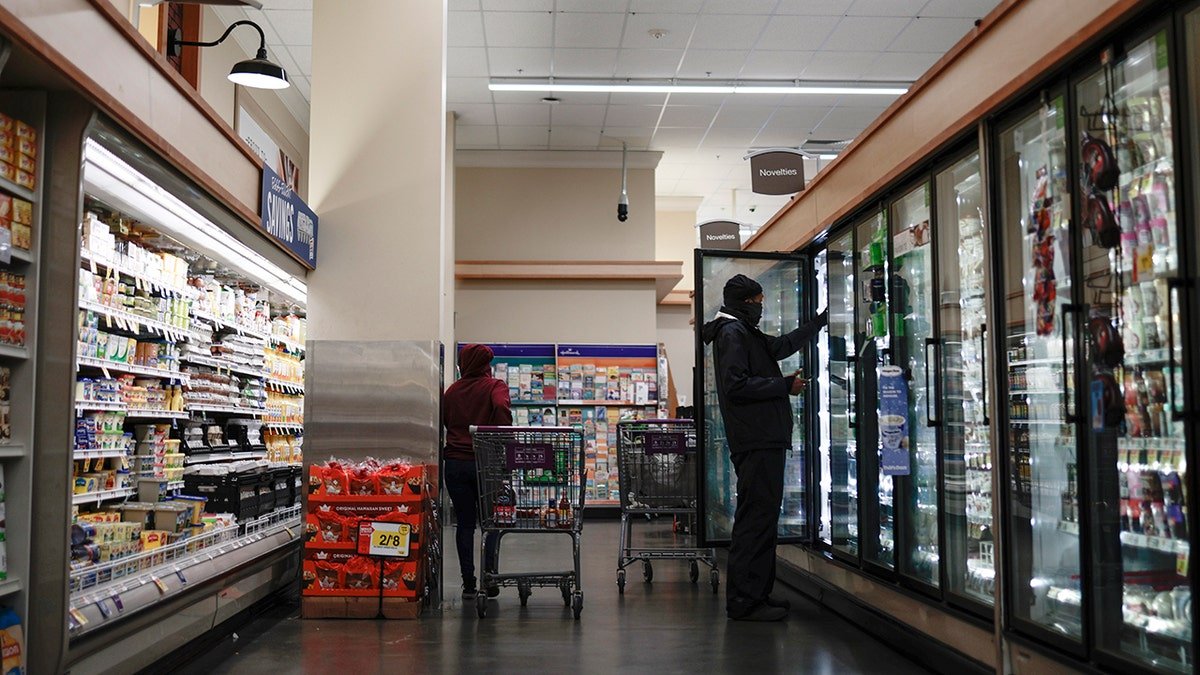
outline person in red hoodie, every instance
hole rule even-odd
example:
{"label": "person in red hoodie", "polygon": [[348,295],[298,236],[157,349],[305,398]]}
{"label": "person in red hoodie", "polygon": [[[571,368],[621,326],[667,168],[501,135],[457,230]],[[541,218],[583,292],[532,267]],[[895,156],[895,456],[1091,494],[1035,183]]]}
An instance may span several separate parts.
{"label": "person in red hoodie", "polygon": [[[507,384],[493,377],[491,366],[494,353],[487,345],[470,344],[463,347],[459,354],[459,379],[444,392],[442,410],[442,422],[446,431],[446,444],[444,454],[444,481],[451,499],[457,525],[456,542],[462,577],[462,598],[473,599],[477,594],[473,550],[478,517],[479,495],[475,454],[470,430],[470,426],[506,426],[512,424],[511,404]],[[493,533],[486,538],[483,566],[485,570],[496,571],[498,537]],[[488,588],[488,595],[493,597],[499,594],[499,588]]]}

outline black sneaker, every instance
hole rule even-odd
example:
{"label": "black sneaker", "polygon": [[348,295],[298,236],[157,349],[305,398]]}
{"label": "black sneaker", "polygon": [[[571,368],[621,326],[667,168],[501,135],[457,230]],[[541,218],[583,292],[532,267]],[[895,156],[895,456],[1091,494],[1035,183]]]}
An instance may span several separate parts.
{"label": "black sneaker", "polygon": [[759,605],[747,614],[741,615],[729,615],[729,619],[733,620],[757,622],[772,622],[784,620],[789,614],[788,610],[778,607],[773,607],[764,603]]}
{"label": "black sneaker", "polygon": [[762,602],[769,607],[779,608],[790,611],[791,607],[790,601],[786,599],[779,599],[769,596]]}
{"label": "black sneaker", "polygon": [[470,583],[463,583],[461,597],[465,600],[474,600],[477,595],[477,589],[473,579]]}
{"label": "black sneaker", "polygon": [[494,598],[500,596],[500,587],[496,585],[492,585],[488,587],[486,594],[490,598]]}

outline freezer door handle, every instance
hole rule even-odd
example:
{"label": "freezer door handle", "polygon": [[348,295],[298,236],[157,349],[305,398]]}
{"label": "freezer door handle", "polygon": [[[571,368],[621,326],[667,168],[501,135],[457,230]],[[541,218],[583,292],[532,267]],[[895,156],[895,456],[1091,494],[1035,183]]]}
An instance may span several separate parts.
{"label": "freezer door handle", "polygon": [[[1068,424],[1078,423],[1078,414],[1075,397],[1071,396],[1071,387],[1069,361],[1069,352],[1067,340],[1068,324],[1068,317],[1073,314],[1078,316],[1082,311],[1082,306],[1074,303],[1063,303],[1062,308],[1062,324],[1060,332],[1062,347],[1062,376],[1064,421]],[[1077,341],[1078,321],[1076,320],[1072,325],[1073,338],[1072,345]]]}
{"label": "freezer door handle", "polygon": [[[926,426],[935,427],[939,425],[939,420],[935,419],[932,414],[933,406],[931,402],[935,395],[935,389],[930,382],[930,363],[934,364],[935,386],[941,369],[935,360],[941,352],[940,343],[937,338],[930,337],[925,339],[924,348],[924,374]],[[930,347],[934,347],[932,359],[930,353]]]}
{"label": "freezer door handle", "polygon": [[987,344],[986,335],[987,329],[986,324],[981,324],[979,330],[980,349],[981,381],[982,386],[981,393],[981,402],[983,414],[982,426],[990,426],[990,420],[987,395],[988,395],[988,384],[987,379],[988,373],[986,356],[987,350]]}
{"label": "freezer door handle", "polygon": [[1169,378],[1167,384],[1169,395],[1168,403],[1171,418],[1174,422],[1183,419],[1187,413],[1186,409],[1181,409],[1177,400],[1177,384],[1182,380],[1179,363],[1176,358],[1176,334],[1175,327],[1177,320],[1176,308],[1184,306],[1176,300],[1178,292],[1187,289],[1188,285],[1185,280],[1176,277],[1167,279],[1167,289],[1168,337],[1167,346]]}
{"label": "freezer door handle", "polygon": [[858,360],[856,356],[847,356],[845,360],[847,372],[847,407],[846,411],[848,428],[853,429],[857,428],[856,409],[856,386],[857,370],[856,365]]}

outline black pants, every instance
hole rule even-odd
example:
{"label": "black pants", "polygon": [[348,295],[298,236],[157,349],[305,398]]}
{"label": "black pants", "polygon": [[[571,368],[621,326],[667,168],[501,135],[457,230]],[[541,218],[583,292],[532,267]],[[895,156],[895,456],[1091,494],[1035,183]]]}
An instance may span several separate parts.
{"label": "black pants", "polygon": [[[475,461],[446,459],[444,481],[452,502],[456,523],[456,545],[460,564],[460,568],[464,583],[475,578],[474,553],[474,537],[478,521],[479,491]],[[484,566],[486,571],[496,571],[498,539],[496,534],[488,534],[486,541]]]}
{"label": "black pants", "polygon": [[737,502],[729,552],[726,586],[727,592],[727,615],[739,617],[750,612],[766,599],[773,587],[775,579],[776,549],[779,516],[782,503],[786,450],[760,450],[731,454],[737,477]]}

